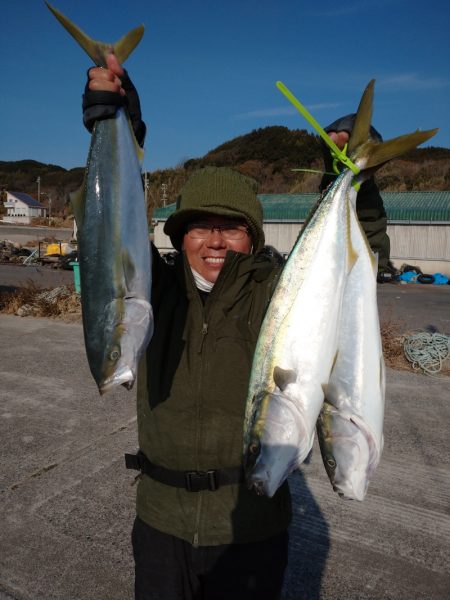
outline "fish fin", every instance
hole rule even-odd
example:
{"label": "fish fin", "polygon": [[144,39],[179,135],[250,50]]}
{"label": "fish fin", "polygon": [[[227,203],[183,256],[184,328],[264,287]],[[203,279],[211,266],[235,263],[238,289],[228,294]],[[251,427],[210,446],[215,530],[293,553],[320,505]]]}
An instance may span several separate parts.
{"label": "fish fin", "polygon": [[130,129],[134,142],[136,154],[137,157],[140,165],[142,169],[142,167],[145,153],[144,150],[139,144],[134,133],[134,131],[129,114],[128,116],[128,121]]}
{"label": "fish fin", "polygon": [[294,370],[282,369],[281,367],[275,366],[273,372],[273,378],[275,383],[280,390],[284,391],[289,384],[295,382],[297,377]]}
{"label": "fish fin", "polygon": [[[347,233],[346,237],[347,247],[347,267],[349,274],[357,260],[359,256],[352,243],[351,228],[352,223],[351,214],[352,207],[347,205]],[[337,358],[337,354],[334,359],[333,366]],[[351,202],[349,199],[349,204]]]}
{"label": "fish fin", "polygon": [[333,359],[332,366],[330,372],[334,369],[338,359],[340,350],[338,349],[335,354],[335,355]]}
{"label": "fish fin", "polygon": [[106,56],[113,49],[120,63],[124,62],[141,40],[144,32],[144,26],[142,25],[132,30],[114,44],[109,44],[94,40],[86,34],[69,19],[53,6],[46,2],[48,8],[62,25],[87,53],[97,66],[106,67]]}
{"label": "fish fin", "polygon": [[132,283],[136,277],[136,269],[134,263],[131,259],[129,252],[125,248],[122,251],[122,263],[125,281],[127,290],[133,289]]}
{"label": "fish fin", "polygon": [[[375,80],[373,78],[369,83],[365,89],[359,105],[349,141],[347,153],[351,158],[362,170],[367,171],[369,168],[373,170],[370,175],[388,161],[405,153],[428,140],[437,133],[438,128],[425,131],[417,131],[412,133],[403,135],[384,142],[377,142],[370,139],[370,129],[373,111],[373,101]],[[368,173],[365,173],[365,178],[367,178]]]}
{"label": "fish fin", "polygon": [[136,151],[137,157],[142,168],[142,166],[144,158],[144,151],[142,147],[140,147],[136,139]]}
{"label": "fish fin", "polygon": [[360,102],[358,108],[348,145],[348,155],[352,156],[356,149],[369,140],[369,135],[373,111],[373,101],[375,80],[373,78],[366,87],[364,91]]}
{"label": "fish fin", "polygon": [[380,388],[382,392],[384,396],[385,382],[385,365],[383,355],[382,353],[380,356],[380,361],[379,382]]}
{"label": "fish fin", "polygon": [[378,274],[379,254],[378,252],[374,253],[370,247],[371,246],[367,243],[368,248],[368,252],[370,249],[369,255],[372,266],[374,277],[376,278],[377,274]]}
{"label": "fish fin", "polygon": [[120,63],[123,63],[128,57],[139,43],[143,36],[144,32],[144,25],[140,25],[129,32],[113,45],[114,52],[118,59]]}
{"label": "fish fin", "polygon": [[413,149],[426,141],[436,134],[439,129],[436,128],[431,130],[423,131],[418,130],[415,132],[396,137],[384,142],[377,142],[369,141],[364,144],[360,152],[362,167],[365,170],[372,169],[376,170],[390,160],[399,156]]}
{"label": "fish fin", "polygon": [[70,200],[73,212],[78,229],[81,229],[83,221],[84,216],[85,202],[85,185],[83,180],[83,183],[79,189],[74,192],[70,193]]}

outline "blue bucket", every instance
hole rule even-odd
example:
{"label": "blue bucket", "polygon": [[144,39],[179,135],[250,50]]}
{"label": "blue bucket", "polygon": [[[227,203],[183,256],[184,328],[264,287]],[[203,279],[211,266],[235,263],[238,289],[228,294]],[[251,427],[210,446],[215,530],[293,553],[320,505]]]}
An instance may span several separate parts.
{"label": "blue bucket", "polygon": [[80,277],[79,264],[78,262],[70,262],[69,265],[73,267],[74,280],[75,290],[77,293],[81,293]]}

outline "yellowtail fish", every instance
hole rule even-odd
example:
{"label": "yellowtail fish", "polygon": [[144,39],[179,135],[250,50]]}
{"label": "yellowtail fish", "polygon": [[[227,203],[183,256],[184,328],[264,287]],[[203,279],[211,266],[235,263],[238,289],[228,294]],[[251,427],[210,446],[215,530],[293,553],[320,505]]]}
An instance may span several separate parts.
{"label": "yellowtail fish", "polygon": [[[302,231],[286,263],[270,303],[258,338],[250,380],[244,431],[244,462],[248,485],[258,493],[272,496],[291,472],[299,467],[311,450],[317,421],[322,411],[319,427],[322,439],[326,438],[324,459],[337,490],[348,496],[361,498],[380,456],[384,400],[384,381],[377,311],[375,279],[376,262],[357,220],[355,208],[356,198],[355,182],[362,182],[382,164],[429,139],[437,130],[417,132],[381,143],[372,141],[369,136],[372,111],[374,81],[370,81],[362,97],[349,145],[349,153],[359,175],[346,168],[328,190]],[[346,381],[345,373],[349,364],[353,366]],[[328,402],[322,412],[326,392]],[[343,428],[347,439],[340,438]],[[353,475],[356,469],[365,474]],[[354,415],[349,427],[349,414]],[[353,450],[358,443],[362,450]],[[349,343],[353,331],[353,344]]]}
{"label": "yellowtail fish", "polygon": [[317,422],[317,432],[324,465],[334,490],[347,499],[363,500],[370,480],[380,460],[383,444],[383,431],[385,384],[384,364],[376,296],[377,259],[371,250],[356,214],[356,193],[351,192],[349,198],[351,203],[350,242],[358,257],[346,280],[340,318],[336,356],[328,384],[324,386],[325,400]]}
{"label": "yellowtail fish", "polygon": [[[126,110],[120,107],[114,118],[97,121],[93,130],[84,182],[80,190],[71,199],[78,228],[78,247],[80,268],[81,298],[86,352],[91,372],[102,394],[119,384],[130,389],[135,381],[138,363],[150,340],[153,330],[153,315],[150,303],[151,285],[151,259],[145,198],[141,175],[142,150],[138,146]],[[115,44],[107,44],[92,40],[61,13],[47,3],[48,8],[83,48],[98,66],[106,67],[106,56],[112,49],[121,63],[125,60],[142,38],[143,26],[134,29]]]}

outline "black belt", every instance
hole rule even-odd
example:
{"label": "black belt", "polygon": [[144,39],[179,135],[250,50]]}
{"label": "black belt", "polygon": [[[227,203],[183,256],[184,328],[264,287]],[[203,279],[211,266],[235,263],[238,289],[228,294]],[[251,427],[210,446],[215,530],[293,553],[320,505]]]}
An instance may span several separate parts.
{"label": "black belt", "polygon": [[136,455],[130,454],[125,454],[125,460],[126,468],[137,470],[146,475],[159,482],[173,487],[184,488],[191,492],[197,492],[203,490],[215,491],[221,486],[244,482],[244,471],[241,466],[203,471],[178,471],[155,465],[149,460],[141,450]]}

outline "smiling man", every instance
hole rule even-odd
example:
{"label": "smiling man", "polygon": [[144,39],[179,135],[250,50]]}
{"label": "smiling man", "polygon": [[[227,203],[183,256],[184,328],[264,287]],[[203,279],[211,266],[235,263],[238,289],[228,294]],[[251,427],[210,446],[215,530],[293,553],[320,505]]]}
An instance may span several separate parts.
{"label": "smiling man", "polygon": [[226,219],[210,216],[188,224],[184,238],[183,247],[192,270],[197,275],[214,284],[224,263],[227,250],[239,252],[246,254],[250,253],[252,245],[248,227],[244,221],[240,220]]}
{"label": "smiling man", "polygon": [[183,249],[194,273],[214,284],[222,268],[228,250],[248,254],[262,249],[264,242],[264,235],[262,231],[262,209],[256,194],[256,182],[229,168],[206,167],[195,172],[182,189],[177,204],[177,210],[168,219],[164,228],[165,233],[169,235],[175,248],[179,250]]}
{"label": "smiling man", "polygon": [[140,451],[135,461],[143,474],[137,491],[137,515],[133,532],[133,544],[136,570],[136,596],[139,600],[156,597],[175,599],[212,598],[278,598],[287,561],[287,529],[291,515],[289,489],[285,484],[272,498],[260,497],[245,487],[242,468],[243,426],[247,389],[255,346],[262,320],[281,266],[280,261],[264,252],[263,216],[254,181],[229,168],[207,167],[194,172],[181,190],[176,211],[167,219],[164,230],[179,253],[172,264],[166,264],[154,247],[152,304],[155,316],[155,332],[140,370],[138,382],[138,423]]}
{"label": "smiling man", "polygon": [[[281,268],[280,257],[264,252],[263,213],[256,192],[256,182],[229,168],[206,167],[193,173],[180,192],[176,211],[167,219],[164,230],[179,253],[171,265],[167,264],[153,246],[152,303],[155,323],[154,334],[138,372],[137,407],[139,453],[127,456],[127,466],[141,471],[137,492],[136,515],[132,537],[135,566],[135,600],[162,599],[166,600],[223,599],[277,599],[281,592],[288,551],[288,527],[291,517],[290,493],[286,482],[272,498],[258,496],[245,486],[242,465],[244,411],[254,351],[263,318]],[[97,119],[114,118],[118,105],[126,105],[138,143],[143,144],[146,129],[141,117],[140,103],[136,90],[114,55],[107,56],[108,68],[90,68],[83,100],[83,121],[91,131]]]}
{"label": "smiling man", "polygon": [[[229,168],[207,167],[194,172],[181,190],[176,211],[167,219],[164,230],[178,252],[172,264],[166,263],[153,246],[152,301],[155,323],[153,337],[138,370],[137,409],[139,453],[127,456],[127,466],[142,471],[137,488],[136,516],[132,537],[135,566],[135,600],[192,600],[199,598],[206,600],[275,600],[280,597],[288,553],[288,528],[291,517],[290,492],[286,481],[271,498],[257,495],[245,485],[242,466],[244,412],[254,352],[262,321],[282,267],[280,256],[264,250],[263,213],[256,192],[256,182]],[[142,119],[137,91],[113,54],[108,54],[106,68],[90,68],[83,101],[83,121],[91,131],[97,119],[114,118],[118,105],[126,105],[138,143],[143,144],[146,129]]]}

